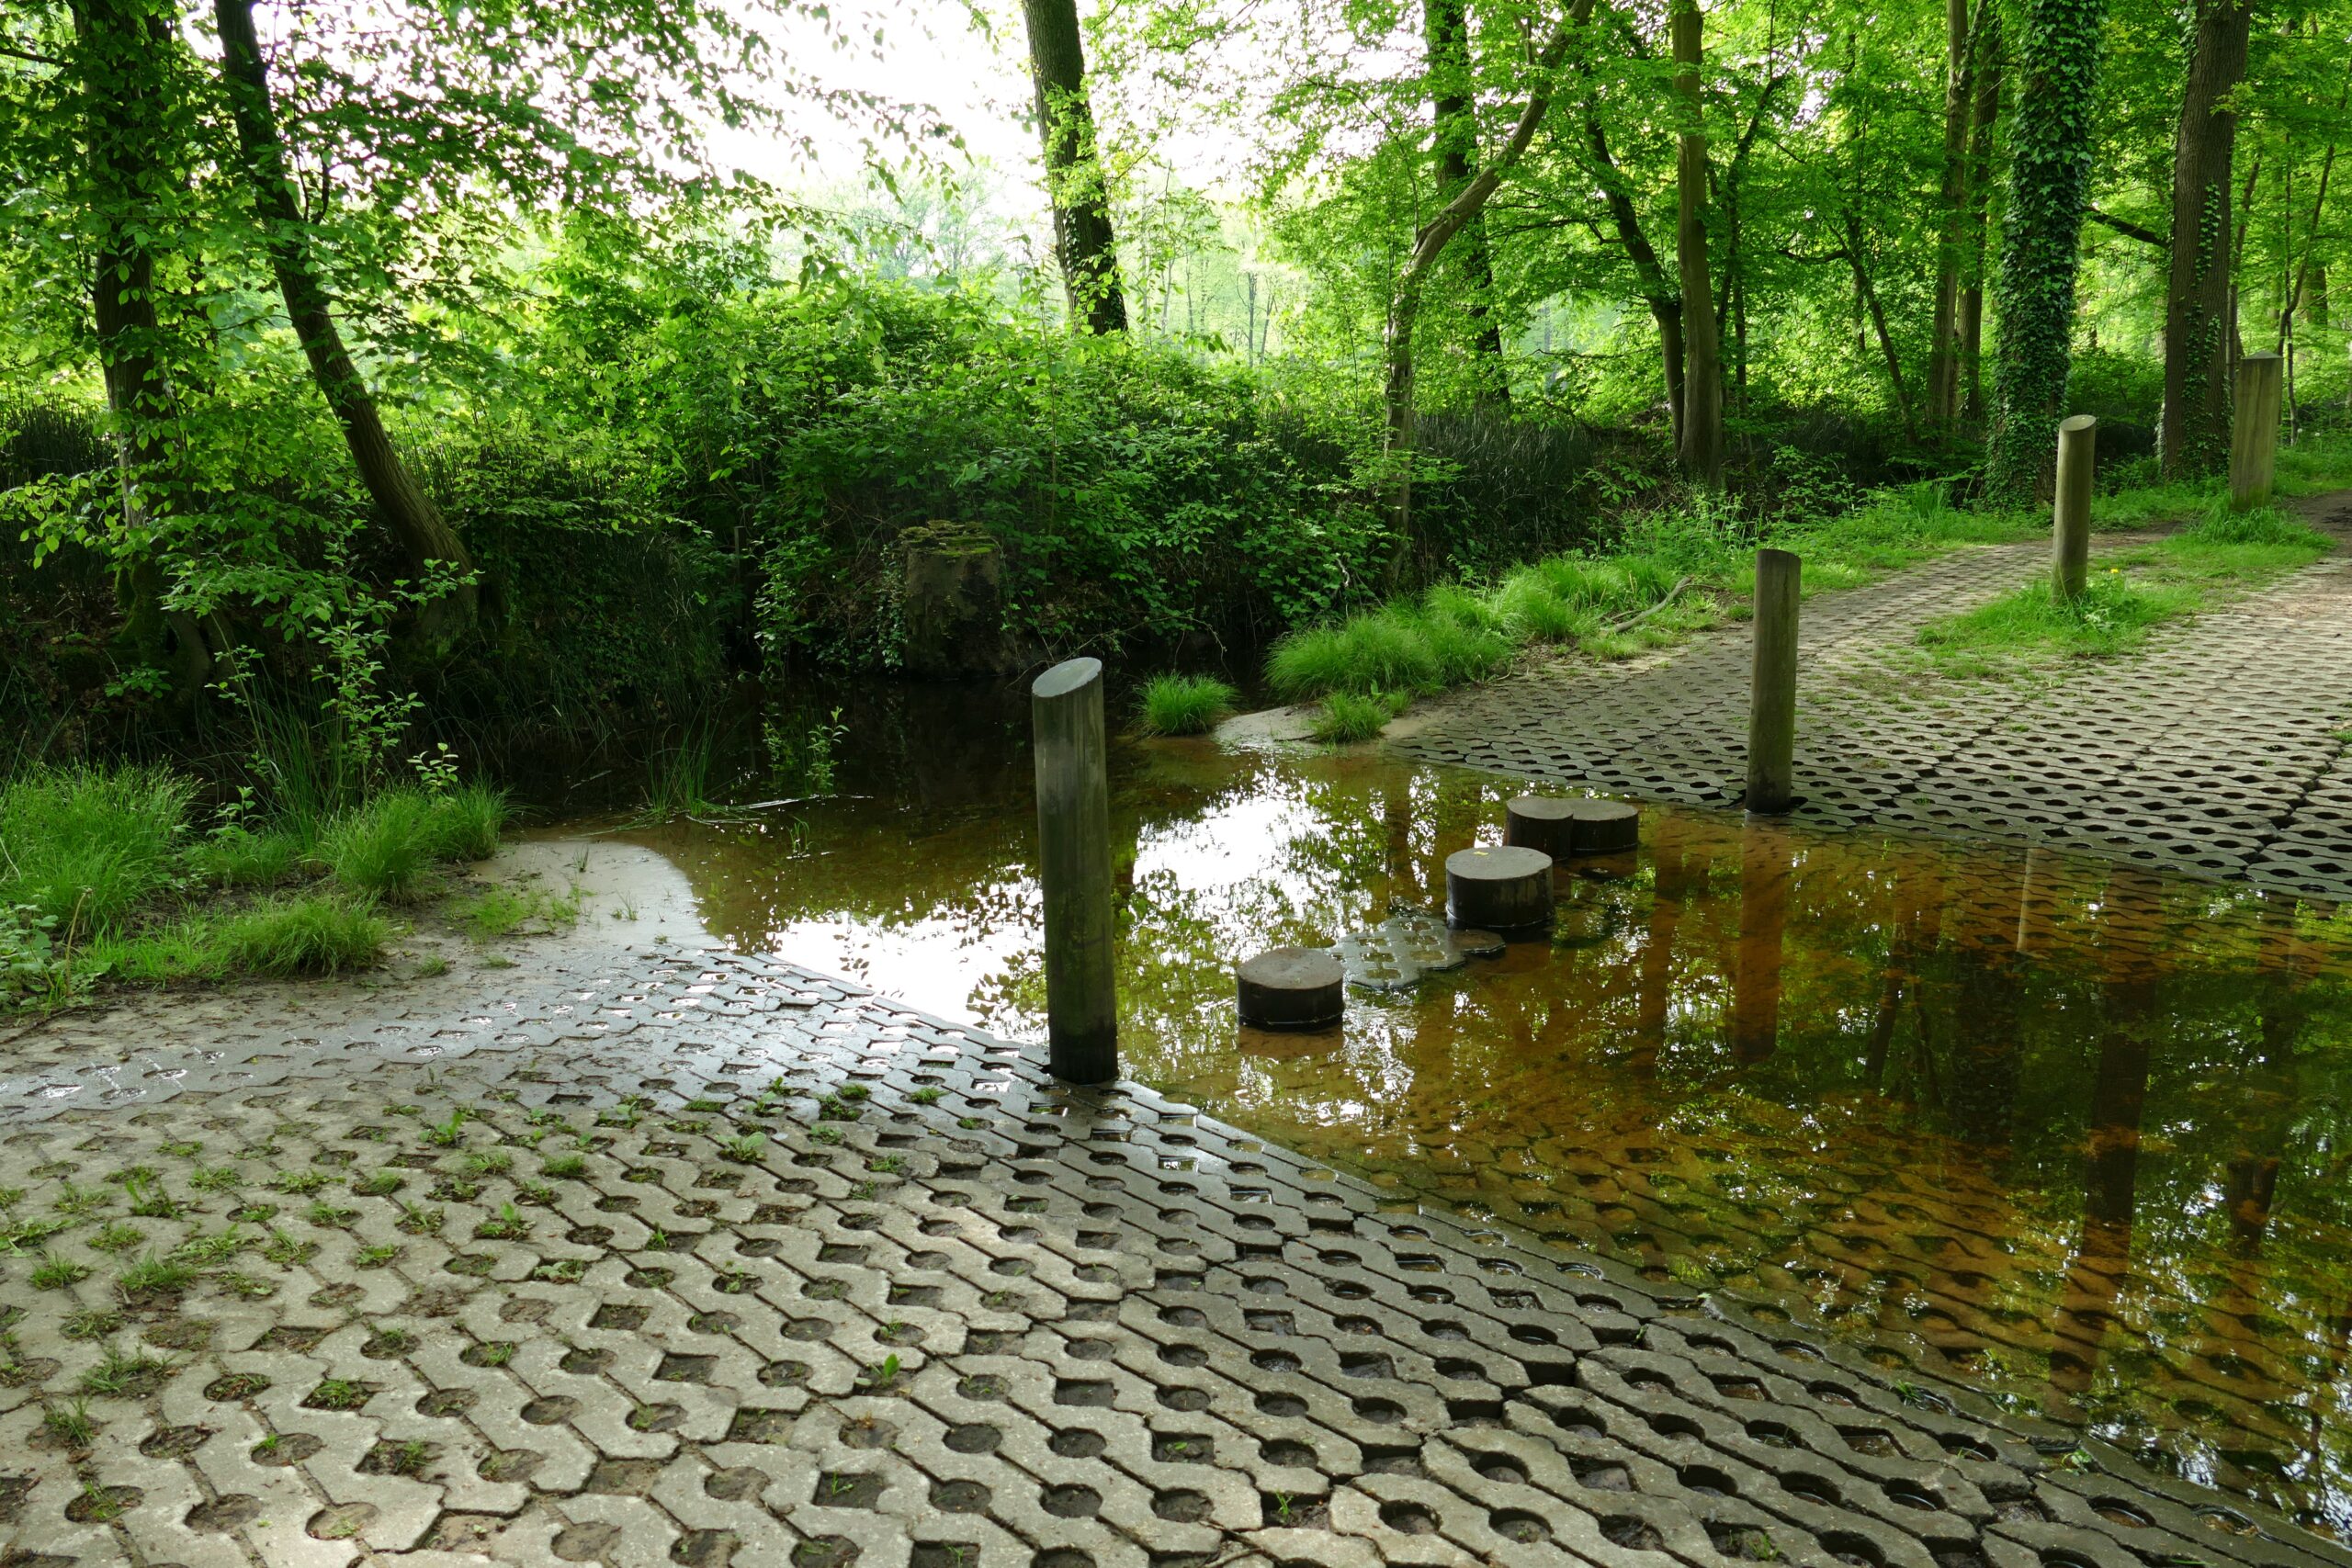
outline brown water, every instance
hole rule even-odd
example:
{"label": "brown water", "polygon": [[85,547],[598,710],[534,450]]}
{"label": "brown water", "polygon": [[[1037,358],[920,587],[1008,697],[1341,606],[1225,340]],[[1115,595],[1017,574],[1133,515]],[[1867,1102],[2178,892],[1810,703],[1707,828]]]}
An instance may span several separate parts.
{"label": "brown water", "polygon": [[[1656,1280],[1770,1299],[1796,1318],[1901,1337],[1897,1357],[2126,1446],[2191,1478],[2272,1501],[2319,1529],[2352,1536],[2352,914],[2091,862],[1746,823],[1734,815],[1647,809],[1639,854],[1563,876],[1558,932],[1392,998],[1352,993],[1342,1030],[1317,1037],[1250,1035],[1233,1021],[1230,966],[1265,945],[1327,942],[1401,904],[1441,907],[1445,854],[1498,837],[1509,782],[1359,757],[1228,753],[1205,741],[1116,746],[1113,817],[1123,847],[1122,1041],[1127,1072],[1268,1138],[1366,1174],[1409,1201],[1520,1225],[1629,1261]],[[861,797],[766,814],[763,827],[676,826],[625,835],[671,854],[690,874],[714,931],[994,1031],[1035,1039],[1042,1021],[1028,767],[1018,705],[895,695],[851,714],[842,786]]]}

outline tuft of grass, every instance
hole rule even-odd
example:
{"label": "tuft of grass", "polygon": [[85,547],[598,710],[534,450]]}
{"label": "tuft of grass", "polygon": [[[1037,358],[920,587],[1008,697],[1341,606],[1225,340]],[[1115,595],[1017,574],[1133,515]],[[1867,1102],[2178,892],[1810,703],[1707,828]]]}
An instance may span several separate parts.
{"label": "tuft of grass", "polygon": [[580,911],[576,886],[571,895],[558,898],[542,890],[524,890],[494,886],[458,904],[452,914],[475,942],[485,942],[509,935],[534,919],[543,919],[548,928],[567,928],[577,922]]}
{"label": "tuft of grass", "polygon": [[293,878],[302,862],[305,845],[296,833],[280,830],[257,830],[233,824],[193,843],[183,856],[189,874],[206,885],[230,888],[261,887],[280,885]]}
{"label": "tuft of grass", "polygon": [[1378,695],[1360,696],[1347,692],[1335,692],[1326,696],[1309,728],[1315,739],[1330,744],[1345,744],[1368,740],[1379,735],[1398,709],[1391,699]]}
{"label": "tuft of grass", "polygon": [[1238,694],[1232,686],[1216,678],[1169,673],[1152,677],[1144,687],[1138,703],[1138,726],[1145,734],[1159,736],[1183,736],[1203,734],[1233,711]]}
{"label": "tuft of grass", "polygon": [[495,852],[508,811],[506,798],[497,790],[477,783],[434,794],[413,784],[390,787],[330,824],[322,838],[322,854],[338,881],[353,890],[395,901],[414,901],[431,890],[435,865],[447,861],[484,859]]}
{"label": "tuft of grass", "polygon": [[222,919],[217,941],[231,967],[253,974],[277,976],[299,974],[329,975],[378,963],[391,936],[390,925],[368,905],[319,894],[266,904]]}
{"label": "tuft of grass", "polygon": [[171,881],[194,787],[187,779],[162,768],[127,765],[106,769],[87,767],[36,768],[0,784],[0,906],[29,906],[40,917],[55,920],[58,939],[71,943],[110,930]]}

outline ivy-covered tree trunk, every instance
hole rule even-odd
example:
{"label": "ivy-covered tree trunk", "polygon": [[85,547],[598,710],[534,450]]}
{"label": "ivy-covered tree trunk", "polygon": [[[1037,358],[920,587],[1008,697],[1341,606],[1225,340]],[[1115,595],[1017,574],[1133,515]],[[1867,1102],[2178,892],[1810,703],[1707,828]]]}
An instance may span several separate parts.
{"label": "ivy-covered tree trunk", "polygon": [[[381,519],[411,570],[422,576],[438,567],[469,577],[475,566],[467,548],[402,461],[334,319],[332,299],[311,246],[311,231],[299,209],[253,17],[252,0],[215,0],[215,15],[222,49],[222,69],[254,211],[292,328],[306,355],[315,383],[344,432],[347,448]],[[442,641],[473,622],[477,607],[477,590],[469,582],[430,606],[424,617],[428,635]]]}
{"label": "ivy-covered tree trunk", "polygon": [[1023,0],[1036,111],[1061,269],[1072,313],[1097,335],[1127,330],[1128,315],[1086,80],[1082,43],[1075,0]]}
{"label": "ivy-covered tree trunk", "polygon": [[1997,3],[1980,3],[1973,41],[1973,107],[1968,147],[1966,258],[1959,305],[1957,376],[1959,417],[1974,425],[1984,419],[1982,369],[1983,314],[1986,246],[1993,186],[1993,154],[2002,97],[2006,48]]}
{"label": "ivy-covered tree trunk", "polygon": [[1674,59],[1678,66],[1674,85],[1681,118],[1678,154],[1678,257],[1686,356],[1684,407],[1679,446],[1681,467],[1689,479],[1710,488],[1721,486],[1724,459],[1719,338],[1709,267],[1707,221],[1708,166],[1700,77],[1702,56],[1702,20],[1696,0],[1675,0],[1670,21]]}
{"label": "ivy-covered tree trunk", "polygon": [[[1960,303],[1967,238],[1969,171],[1968,144],[1973,93],[1973,45],[1977,24],[1972,23],[1969,0],[1947,0],[1947,51],[1940,206],[1941,218],[1926,392],[1928,423],[1939,437],[1948,432],[1956,413],[1959,389]],[[1978,12],[1989,11],[1995,0],[1982,0]]]}
{"label": "ivy-covered tree trunk", "polygon": [[[1425,0],[1424,17],[1428,76],[1431,101],[1439,206],[1448,203],[1474,178],[1476,131],[1465,12],[1462,0]],[[1500,324],[1493,311],[1494,267],[1484,211],[1472,218],[1460,239],[1461,269],[1467,294],[1465,307],[1475,366],[1474,379],[1479,404],[1507,406],[1510,397]]]}
{"label": "ivy-covered tree trunk", "polygon": [[2107,0],[2023,0],[2016,54],[2020,78],[2012,121],[2011,157],[1996,291],[1996,403],[1988,457],[1988,486],[1996,497],[2019,503],[2048,498],[2054,479],[2054,427],[2067,391],[2082,221],[2086,211],[2093,150],[2092,118]]}
{"label": "ivy-covered tree trunk", "polygon": [[2217,471],[2226,463],[2231,436],[2232,168],[2236,119],[2232,96],[2245,75],[2251,11],[2246,0],[2199,0],[2175,149],[2160,446],[2161,473],[2166,480],[2187,479]]}

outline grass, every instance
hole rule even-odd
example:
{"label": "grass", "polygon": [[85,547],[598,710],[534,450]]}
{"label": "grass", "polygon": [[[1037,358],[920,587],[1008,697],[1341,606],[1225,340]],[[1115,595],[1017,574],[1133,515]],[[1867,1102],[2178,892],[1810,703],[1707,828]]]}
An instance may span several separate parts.
{"label": "grass", "polygon": [[2097,560],[2084,592],[2070,602],[2057,598],[2046,579],[2033,581],[1970,612],[1933,621],[1920,628],[1917,640],[1941,672],[1963,678],[1996,677],[2042,658],[2109,658],[2133,650],[2158,626],[2202,612],[2220,601],[2314,560],[2333,547],[2329,537],[2273,508],[2235,514],[2216,504],[2188,526],[2160,540]]}
{"label": "grass", "polygon": [[1361,696],[1346,692],[1335,692],[1326,696],[1309,728],[1315,739],[1330,744],[1345,744],[1368,740],[1378,735],[1402,705],[1396,700],[1384,695]]}
{"label": "grass", "polygon": [[1186,736],[1204,733],[1234,710],[1238,694],[1231,685],[1212,677],[1168,673],[1152,677],[1146,684],[1139,697],[1137,723],[1144,734],[1157,736]]}
{"label": "grass", "polygon": [[577,890],[560,898],[542,889],[519,889],[502,886],[491,887],[458,904],[452,915],[475,942],[490,942],[511,934],[535,919],[544,920],[550,929],[568,928],[578,921],[580,911]]}
{"label": "grass", "polygon": [[438,862],[483,859],[494,852],[509,808],[502,792],[475,784],[436,795],[409,784],[386,789],[358,808],[333,821],[322,838],[322,855],[337,879],[349,888],[396,902],[416,901],[433,889]]}
{"label": "grass", "polygon": [[71,942],[110,928],[170,884],[178,870],[178,851],[195,790],[191,782],[164,769],[125,764],[108,770],[79,766],[30,770],[0,784],[0,907],[25,906],[56,923],[58,939]]}
{"label": "grass", "polygon": [[[379,962],[394,932],[376,904],[421,897],[437,885],[437,865],[493,853],[509,808],[502,792],[478,784],[435,791],[399,784],[335,817],[293,813],[265,826],[241,818],[200,837],[189,831],[196,782],[164,768],[123,763],[109,768],[31,766],[0,781],[0,1004],[57,1005],[86,992],[95,980],[161,986],[251,976],[331,975]],[[537,916],[558,923],[577,911],[572,904],[538,896],[526,911],[468,909],[463,918],[481,926]]]}

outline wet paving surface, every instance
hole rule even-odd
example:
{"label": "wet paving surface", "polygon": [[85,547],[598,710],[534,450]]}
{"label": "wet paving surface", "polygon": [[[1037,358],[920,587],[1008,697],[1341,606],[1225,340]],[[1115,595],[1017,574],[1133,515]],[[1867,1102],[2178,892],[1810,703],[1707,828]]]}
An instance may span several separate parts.
{"label": "wet paving surface", "polygon": [[[2352,1082],[2352,920],[2330,906],[2039,851],[1983,853],[1889,834],[1753,825],[1724,812],[1649,809],[1639,852],[1564,874],[1555,933],[1389,994],[1352,987],[1342,1030],[1302,1037],[1237,1029],[1230,966],[1268,945],[1329,945],[1401,909],[1442,908],[1444,855],[1498,837],[1508,783],[1368,757],[1229,754],[1202,741],[1121,747],[1113,804],[1124,860],[1122,1017],[1128,1073],[1243,1129],[1465,1224],[1520,1227],[1629,1269],[1654,1288],[1716,1292],[1984,1391],[2004,1409],[2117,1445],[2171,1474],[2276,1506],[2324,1533],[2352,1533],[2352,1203],[2344,1127]],[[949,728],[927,712],[883,709],[862,722],[875,761],[859,799],[798,809],[799,834],[686,825],[643,837],[687,869],[715,931],[1013,1036],[1037,1038],[1042,1010],[1018,715]]]}

